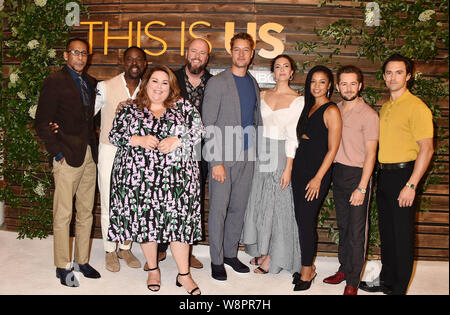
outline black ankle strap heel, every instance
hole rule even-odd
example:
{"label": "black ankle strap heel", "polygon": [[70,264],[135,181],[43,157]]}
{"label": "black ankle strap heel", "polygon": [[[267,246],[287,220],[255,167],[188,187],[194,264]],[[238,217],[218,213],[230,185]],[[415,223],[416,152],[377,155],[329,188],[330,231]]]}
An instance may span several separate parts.
{"label": "black ankle strap heel", "polygon": [[[178,275],[176,277],[176,284],[178,287],[182,287],[182,284],[178,281],[178,277],[181,276],[187,276],[191,273],[189,271],[188,273],[182,274],[178,273]],[[188,290],[187,292],[188,294],[193,295],[193,294],[195,291],[199,291],[199,294],[197,295],[201,295],[200,289],[197,287],[193,289],[189,292]]]}
{"label": "black ankle strap heel", "polygon": [[[159,291],[161,286],[160,284],[147,284],[147,287],[150,291],[155,292]],[[154,271],[159,269],[159,266],[158,266],[154,268],[150,268],[146,271]],[[156,289],[150,288],[152,287],[157,287]]]}

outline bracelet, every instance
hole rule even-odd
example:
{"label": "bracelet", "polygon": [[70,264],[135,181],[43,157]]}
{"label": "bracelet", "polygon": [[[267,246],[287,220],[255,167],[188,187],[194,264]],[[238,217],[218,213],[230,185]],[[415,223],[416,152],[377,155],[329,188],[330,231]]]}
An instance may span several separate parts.
{"label": "bracelet", "polygon": [[357,190],[361,192],[363,194],[367,193],[366,192],[366,189],[358,187],[357,186]]}

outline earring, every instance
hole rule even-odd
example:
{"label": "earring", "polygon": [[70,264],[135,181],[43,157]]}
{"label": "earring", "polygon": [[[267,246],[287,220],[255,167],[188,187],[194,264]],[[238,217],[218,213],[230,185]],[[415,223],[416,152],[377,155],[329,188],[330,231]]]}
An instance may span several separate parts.
{"label": "earring", "polygon": [[292,73],[290,77],[289,80],[290,81],[294,80],[293,79],[293,74]]}

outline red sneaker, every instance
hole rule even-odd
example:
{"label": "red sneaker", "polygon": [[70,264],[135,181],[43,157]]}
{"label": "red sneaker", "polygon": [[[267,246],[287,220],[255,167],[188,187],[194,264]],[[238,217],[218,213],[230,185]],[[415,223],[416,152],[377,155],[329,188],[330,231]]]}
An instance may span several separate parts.
{"label": "red sneaker", "polygon": [[345,274],[341,272],[338,272],[334,275],[326,278],[322,281],[328,284],[338,284],[345,280],[346,278]]}

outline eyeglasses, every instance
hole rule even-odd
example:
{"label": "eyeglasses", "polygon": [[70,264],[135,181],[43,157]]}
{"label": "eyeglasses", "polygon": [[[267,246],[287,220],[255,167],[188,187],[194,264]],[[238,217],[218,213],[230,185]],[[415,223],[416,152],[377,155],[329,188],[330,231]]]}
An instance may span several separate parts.
{"label": "eyeglasses", "polygon": [[69,52],[73,55],[79,57],[77,56],[83,55],[81,56],[86,57],[90,54],[86,51],[72,50],[67,50],[67,52]]}

